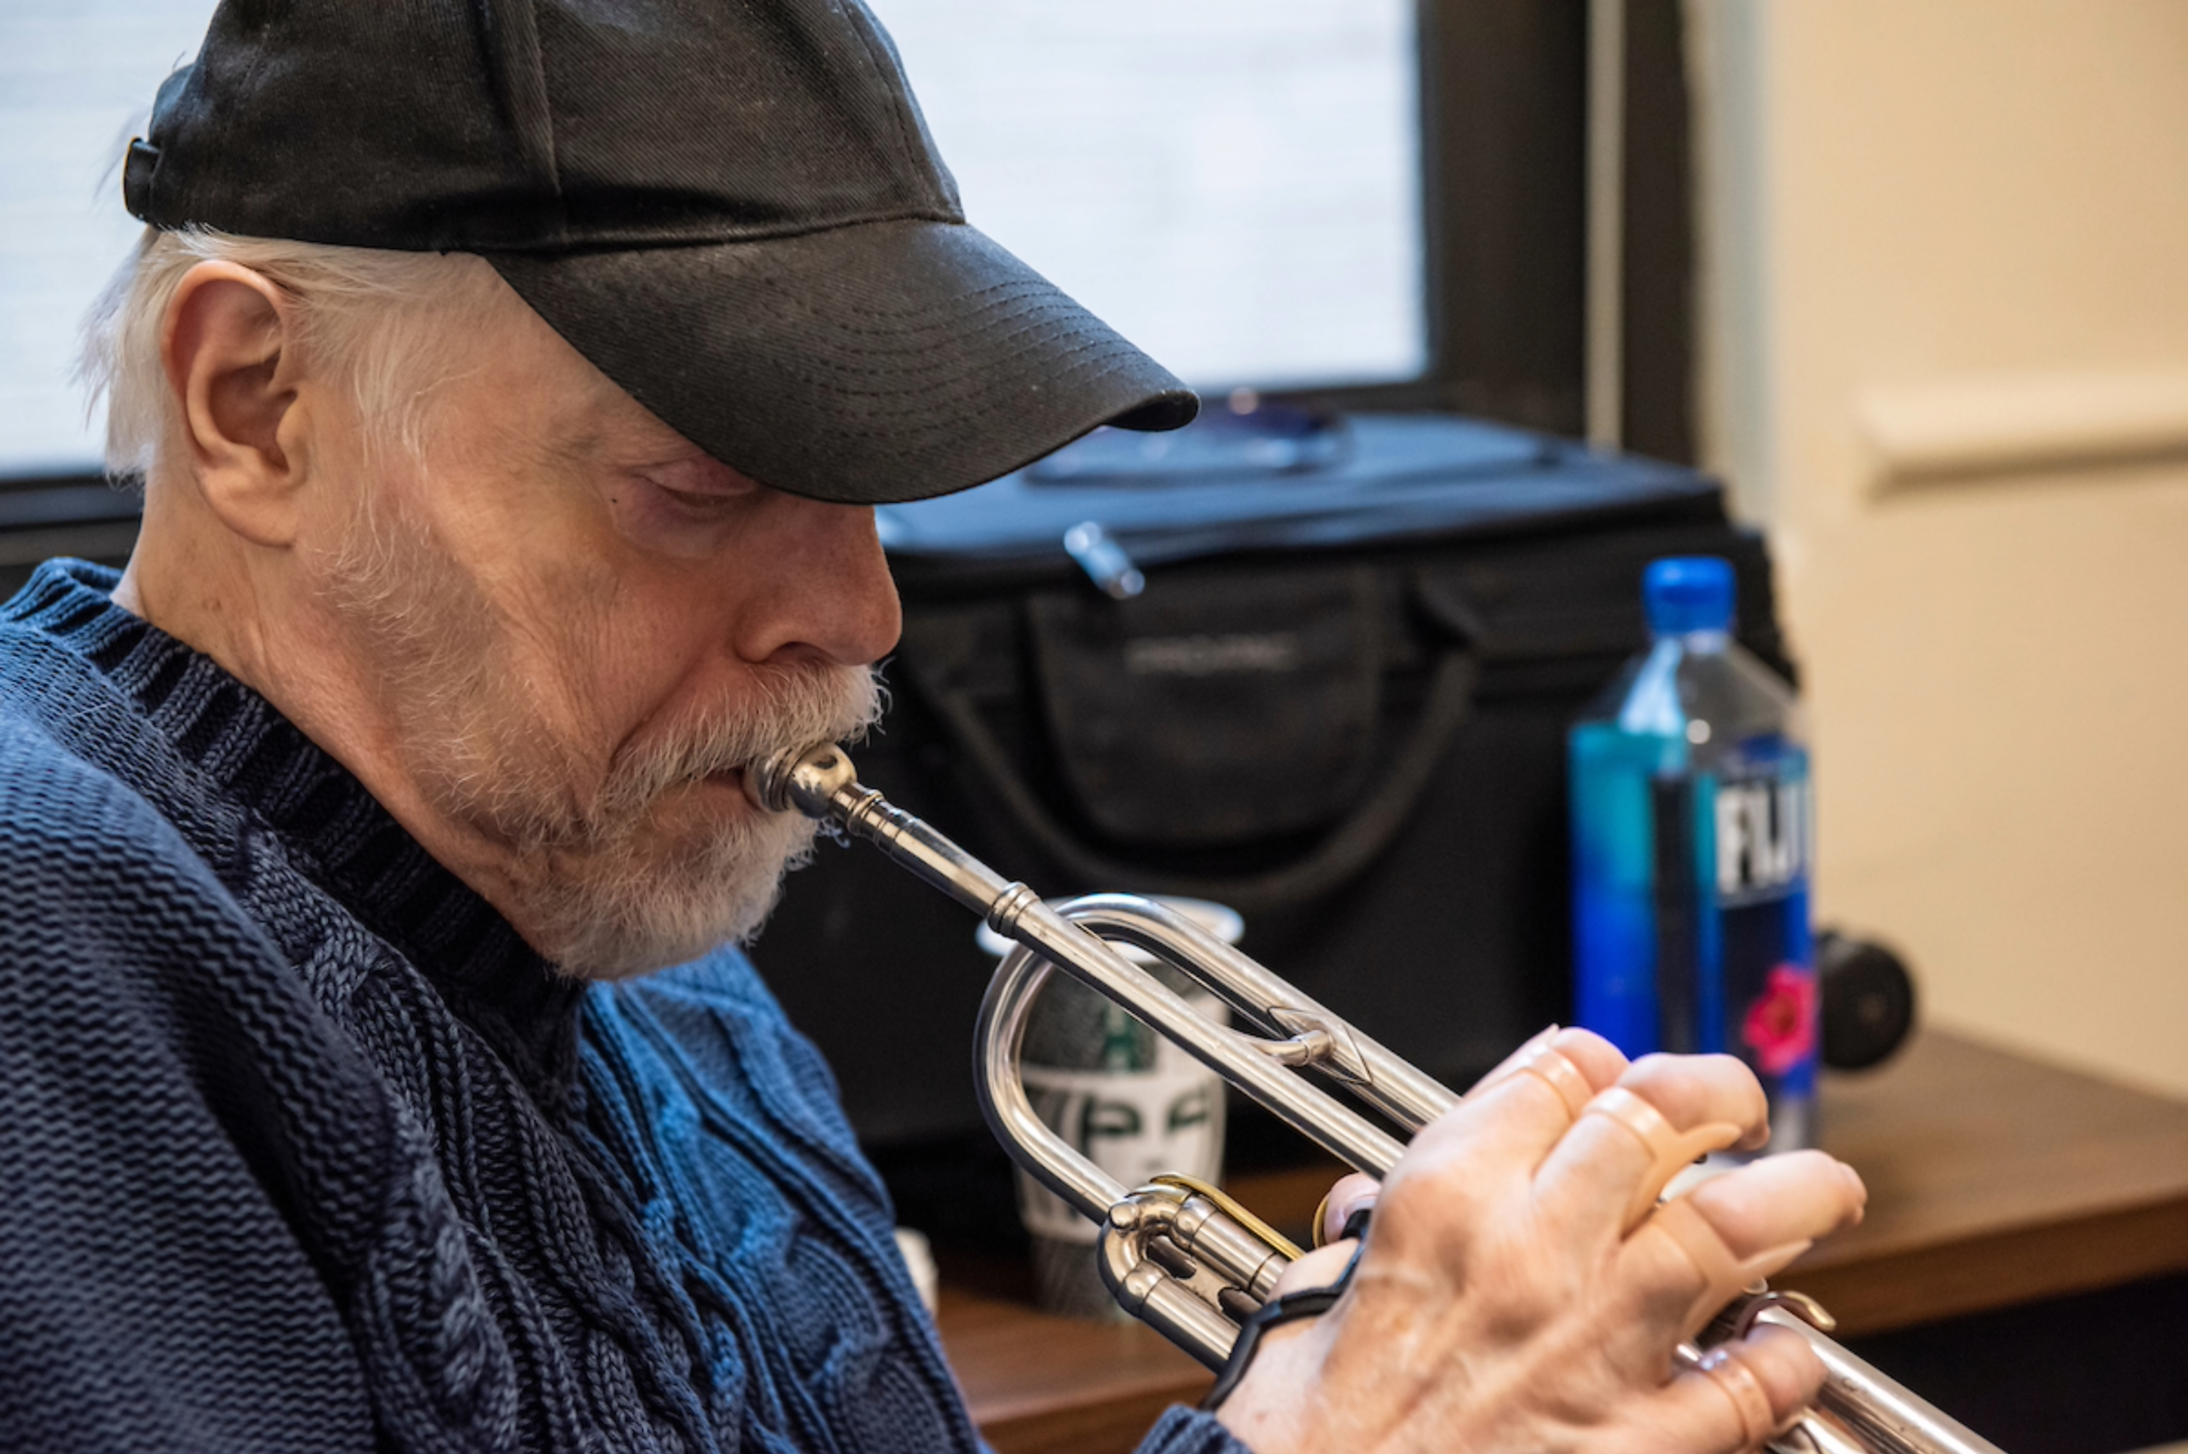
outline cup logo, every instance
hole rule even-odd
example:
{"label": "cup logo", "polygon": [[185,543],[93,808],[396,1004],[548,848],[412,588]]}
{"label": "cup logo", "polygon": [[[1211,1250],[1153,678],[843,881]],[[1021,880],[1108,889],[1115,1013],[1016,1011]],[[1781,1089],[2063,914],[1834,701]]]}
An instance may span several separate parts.
{"label": "cup logo", "polygon": [[[1024,1063],[1020,1075],[1035,1113],[1095,1164],[1129,1187],[1145,1184],[1157,1174],[1175,1172],[1213,1181],[1220,1174],[1225,1108],[1223,1082],[1169,1041],[1156,1039],[1152,1061],[1145,1068],[1126,1070],[1068,1069]],[[1020,1201],[1028,1229],[1042,1236],[1089,1244],[1096,1240],[1098,1227],[1020,1171]]]}

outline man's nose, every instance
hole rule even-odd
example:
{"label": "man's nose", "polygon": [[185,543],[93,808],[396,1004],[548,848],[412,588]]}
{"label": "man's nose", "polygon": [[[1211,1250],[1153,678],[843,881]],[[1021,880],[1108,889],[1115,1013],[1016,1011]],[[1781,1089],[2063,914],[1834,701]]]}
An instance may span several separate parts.
{"label": "man's nose", "polygon": [[863,665],[879,660],[895,646],[902,624],[897,592],[876,532],[872,507],[829,504],[778,493],[770,502],[765,527],[752,533],[756,557],[749,563],[754,586],[737,650],[747,661],[766,661],[785,651],[813,650],[840,664]]}

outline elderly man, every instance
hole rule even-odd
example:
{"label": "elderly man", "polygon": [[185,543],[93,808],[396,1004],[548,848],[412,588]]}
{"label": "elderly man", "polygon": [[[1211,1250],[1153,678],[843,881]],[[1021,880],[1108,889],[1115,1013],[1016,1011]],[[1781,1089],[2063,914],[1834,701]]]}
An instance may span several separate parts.
{"label": "elderly man", "polygon": [[[975,485],[1102,423],[1171,427],[1193,408],[1177,382],[964,223],[883,35],[850,0],[417,0],[405,6],[232,0],[128,157],[125,197],[150,230],[93,321],[88,369],[110,398],[111,464],[145,476],[144,535],[125,575],[52,562],[0,616],[0,1167],[0,1445],[30,1450],[971,1449],[978,1443],[891,1243],[885,1199],[834,1105],[828,1074],[729,944],[753,933],[811,828],[749,806],[740,767],[760,753],[859,731],[899,618],[870,506]],[[1350,1288],[1325,1316],[1275,1330],[1218,1414],[1174,1410],[1148,1437],[1149,1450],[1736,1450],[1754,1446],[1810,1396],[1821,1373],[1799,1339],[1764,1331],[1696,1368],[1672,1353],[1728,1289],[1859,1214],[1859,1181],[1816,1153],[1738,1171],[1650,1216],[1669,1154],[1762,1134],[1760,1093],[1729,1061],[1641,1061],[1571,1031],[1545,1036],[1420,1139],[1389,1183]],[[1294,1269],[1293,1287],[1336,1276],[1342,1245]],[[1332,1222],[1373,1193],[1343,1186]]]}

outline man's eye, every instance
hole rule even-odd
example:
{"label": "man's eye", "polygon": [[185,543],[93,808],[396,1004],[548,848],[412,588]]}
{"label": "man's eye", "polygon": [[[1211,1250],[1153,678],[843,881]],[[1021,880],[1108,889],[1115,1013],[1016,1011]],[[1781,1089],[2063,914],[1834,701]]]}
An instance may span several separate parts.
{"label": "man's eye", "polygon": [[753,492],[750,488],[716,487],[711,482],[704,488],[688,488],[685,481],[665,479],[657,474],[648,473],[642,476],[648,486],[665,502],[673,508],[694,518],[711,519],[730,513],[751,497]]}
{"label": "man's eye", "polygon": [[740,503],[746,497],[741,493],[720,493],[708,491],[693,491],[677,489],[671,486],[656,484],[655,488],[678,507],[707,515],[717,515],[725,513]]}

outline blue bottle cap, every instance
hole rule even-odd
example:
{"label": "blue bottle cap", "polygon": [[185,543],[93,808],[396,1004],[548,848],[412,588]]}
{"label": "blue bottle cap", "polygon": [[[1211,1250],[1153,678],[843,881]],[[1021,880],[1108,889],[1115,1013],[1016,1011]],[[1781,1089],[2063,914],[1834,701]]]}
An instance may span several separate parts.
{"label": "blue bottle cap", "polygon": [[1672,557],[1655,560],[1646,569],[1643,586],[1645,608],[1651,630],[1660,635],[1729,631],[1733,619],[1735,602],[1734,574],[1728,561],[1714,557]]}

